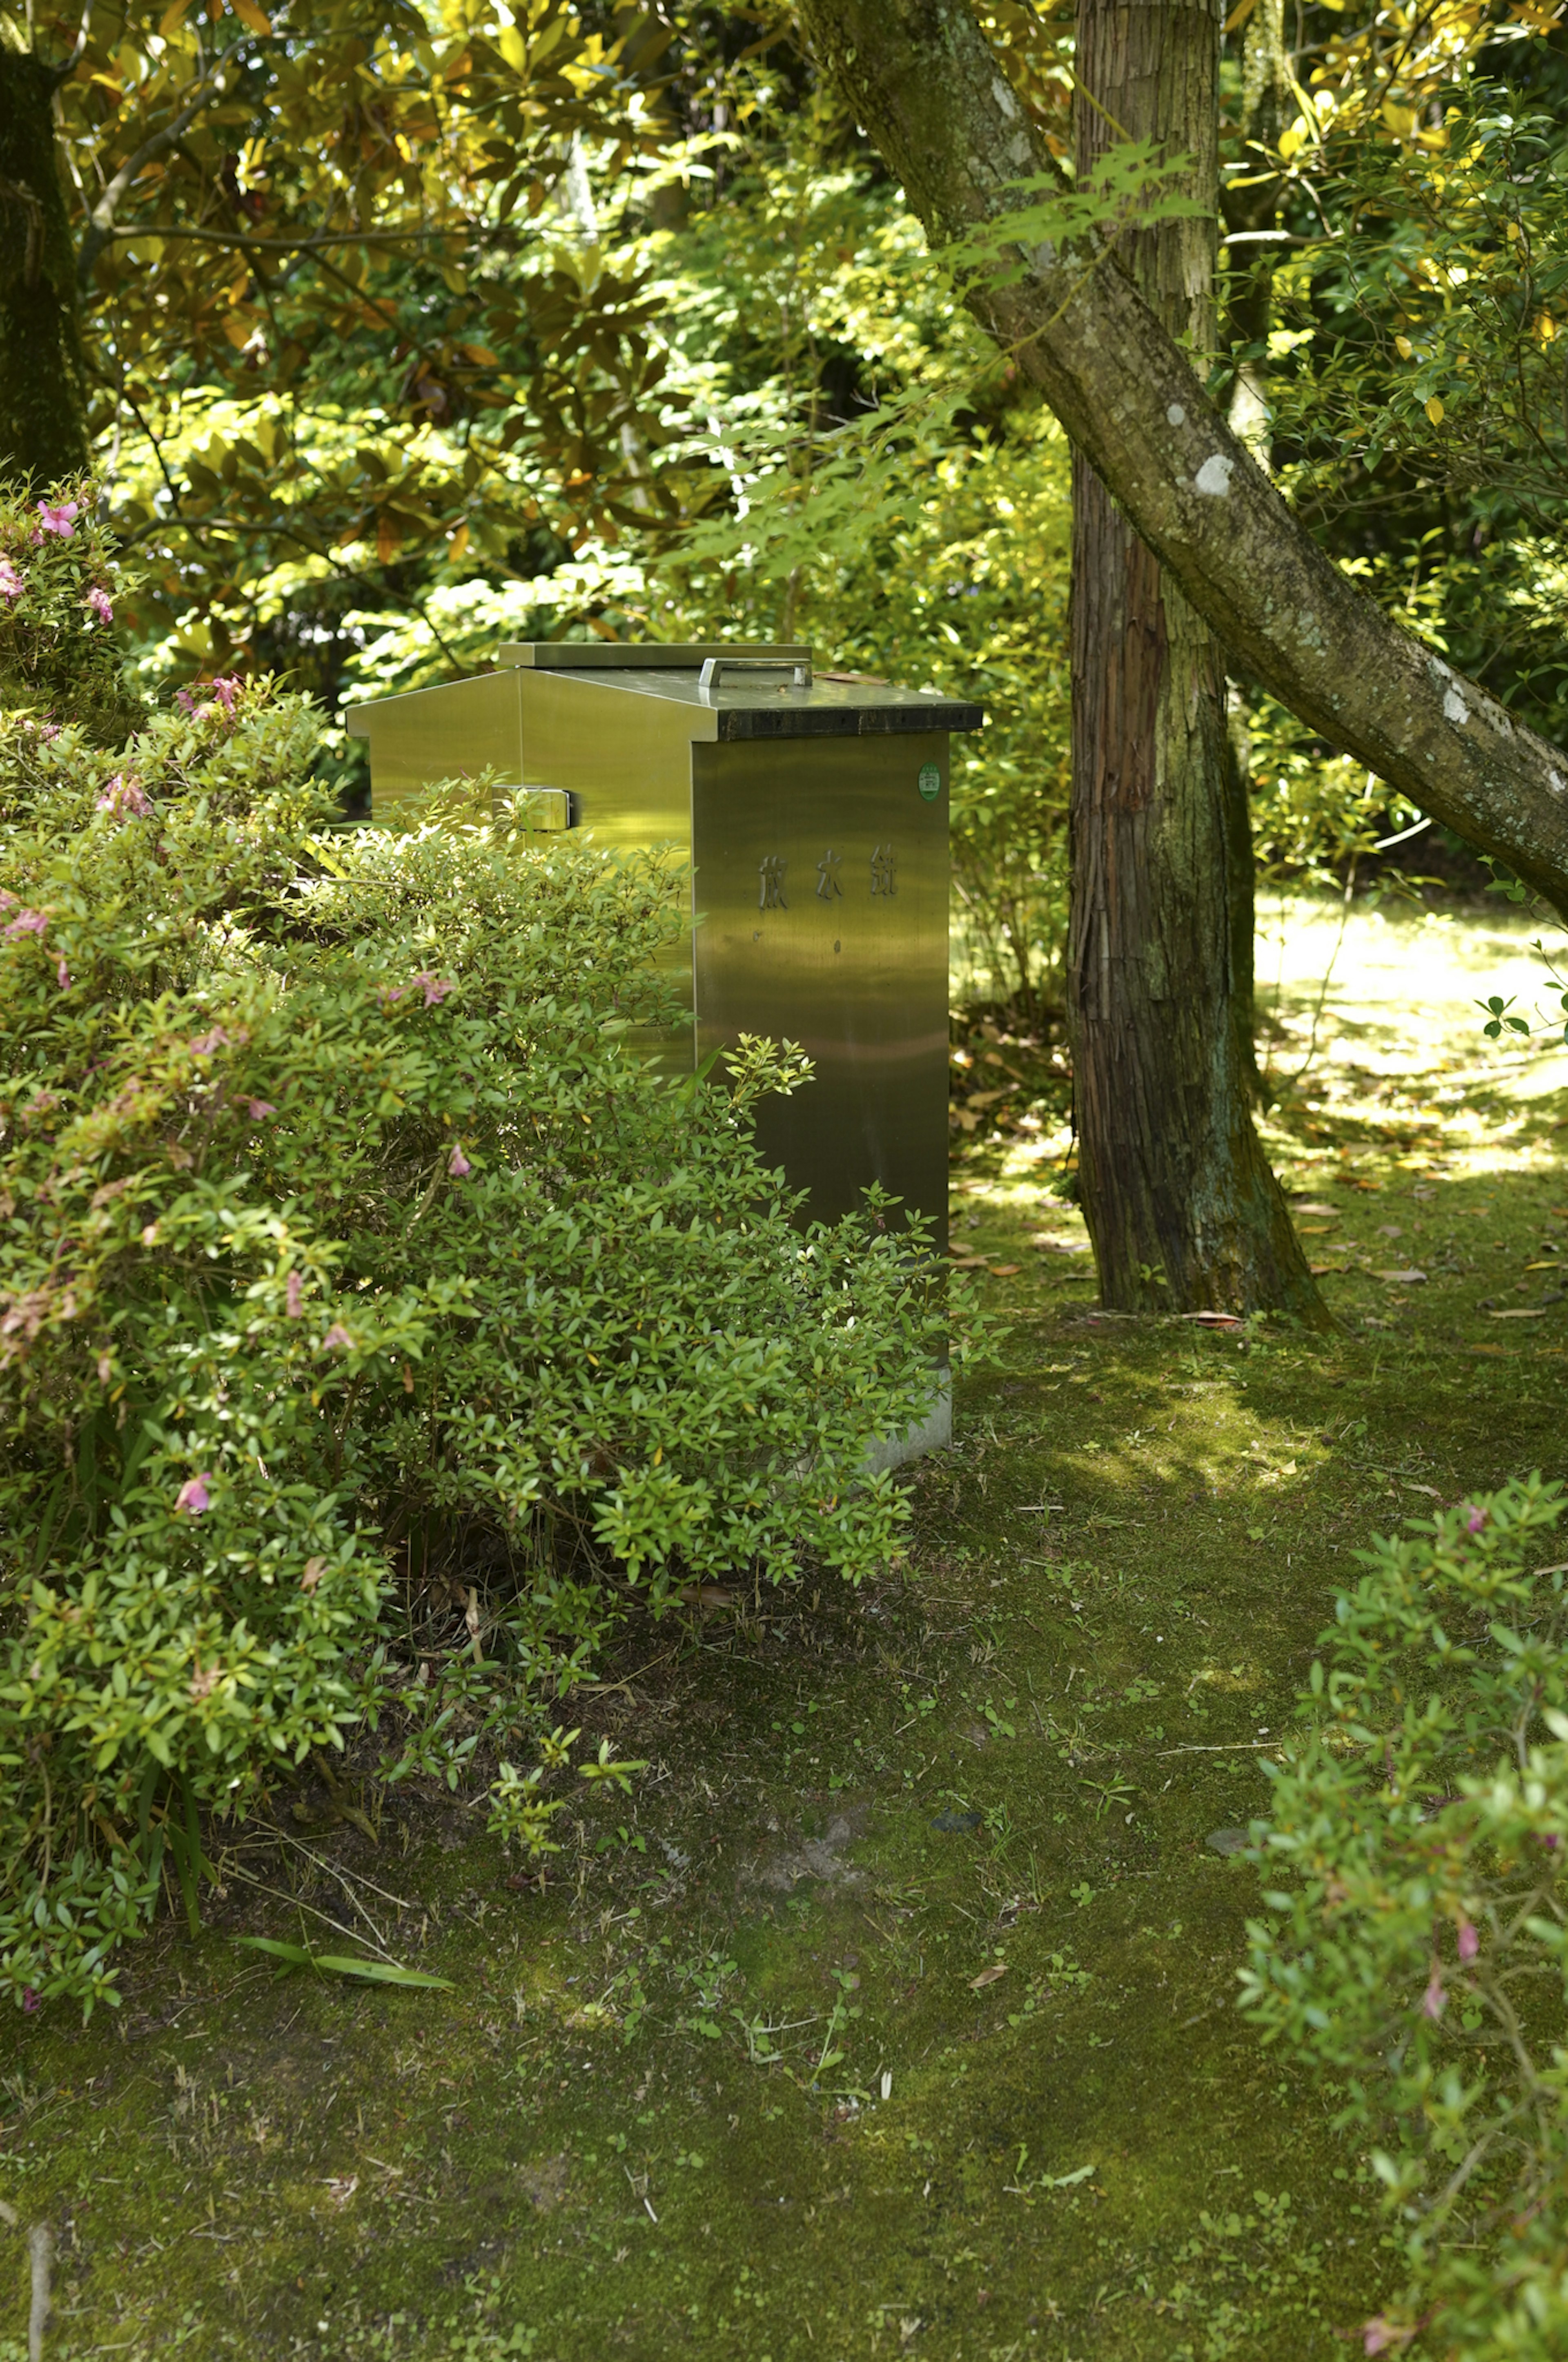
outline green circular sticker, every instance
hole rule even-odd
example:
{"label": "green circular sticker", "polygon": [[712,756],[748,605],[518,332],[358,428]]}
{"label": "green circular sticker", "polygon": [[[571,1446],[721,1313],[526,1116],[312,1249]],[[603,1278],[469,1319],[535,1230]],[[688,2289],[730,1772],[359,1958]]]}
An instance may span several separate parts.
{"label": "green circular sticker", "polygon": [[927,763],[921,767],[917,778],[918,792],[923,800],[929,802],[937,799],[941,789],[941,774],[938,767],[933,763]]}

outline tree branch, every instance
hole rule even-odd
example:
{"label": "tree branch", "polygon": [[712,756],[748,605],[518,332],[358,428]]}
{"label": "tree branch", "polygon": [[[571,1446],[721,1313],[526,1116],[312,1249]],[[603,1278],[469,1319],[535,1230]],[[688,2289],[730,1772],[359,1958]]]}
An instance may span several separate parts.
{"label": "tree branch", "polygon": [[78,285],[86,288],[101,251],[115,233],[114,216],[117,204],[148,162],[176,144],[213,96],[221,94],[221,84],[210,79],[198,85],[195,95],[171,123],[142,142],[108,182],[92,211],[78,262]]}
{"label": "tree branch", "polygon": [[[1008,284],[981,281],[968,293],[970,310],[1039,390],[1154,554],[1245,668],[1309,726],[1568,911],[1568,756],[1516,721],[1496,700],[1394,623],[1326,557],[1209,401],[1188,360],[1109,253],[1091,259],[1043,244],[1015,249],[1022,271]],[[1012,182],[1049,170],[1049,160],[965,0],[801,0],[800,16],[820,63],[900,178],[935,250],[1016,209],[1024,200]]]}

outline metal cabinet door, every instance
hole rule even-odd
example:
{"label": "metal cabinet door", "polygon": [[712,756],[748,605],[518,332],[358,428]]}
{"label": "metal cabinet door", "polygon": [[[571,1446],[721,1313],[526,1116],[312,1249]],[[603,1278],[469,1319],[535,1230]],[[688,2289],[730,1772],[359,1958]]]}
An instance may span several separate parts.
{"label": "metal cabinet door", "polygon": [[911,734],[731,742],[693,746],[694,967],[699,1053],[732,1043],[741,1032],[798,1041],[816,1064],[815,1079],[791,1097],[764,1103],[757,1124],[762,1153],[810,1194],[809,1213],[828,1220],[852,1209],[873,1180],[935,1220],[945,1245],[948,1167],[948,741],[946,734]]}

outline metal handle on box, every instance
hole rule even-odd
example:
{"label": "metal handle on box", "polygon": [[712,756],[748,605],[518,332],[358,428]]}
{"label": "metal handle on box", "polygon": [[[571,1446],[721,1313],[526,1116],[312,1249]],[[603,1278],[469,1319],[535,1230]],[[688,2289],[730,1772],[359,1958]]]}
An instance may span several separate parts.
{"label": "metal handle on box", "polygon": [[812,685],[812,664],[789,660],[740,655],[736,657],[706,659],[699,672],[699,687],[706,690],[716,689],[720,686],[722,672],[744,668],[752,671],[771,671],[788,670],[792,675],[792,687],[808,690]]}

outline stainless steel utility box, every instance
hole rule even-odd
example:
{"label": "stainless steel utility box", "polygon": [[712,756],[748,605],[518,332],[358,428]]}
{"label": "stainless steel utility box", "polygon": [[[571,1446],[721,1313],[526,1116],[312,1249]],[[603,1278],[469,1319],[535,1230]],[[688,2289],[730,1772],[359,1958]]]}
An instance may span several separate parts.
{"label": "stainless steel utility box", "polygon": [[852,1209],[873,1181],[932,1220],[946,1245],[948,1140],[948,734],[981,726],[980,708],[934,694],[814,670],[807,646],[503,645],[497,671],[349,709],[346,728],[369,741],[373,811],[378,816],[435,782],[494,770],[502,785],[532,789],[535,826],[576,825],[603,845],[676,847],[692,864],[691,992],[696,1059],[748,1032],[798,1041],[814,1061],[815,1079],[790,1098],[765,1104],[757,1125],[762,1149],[825,1220]]}

